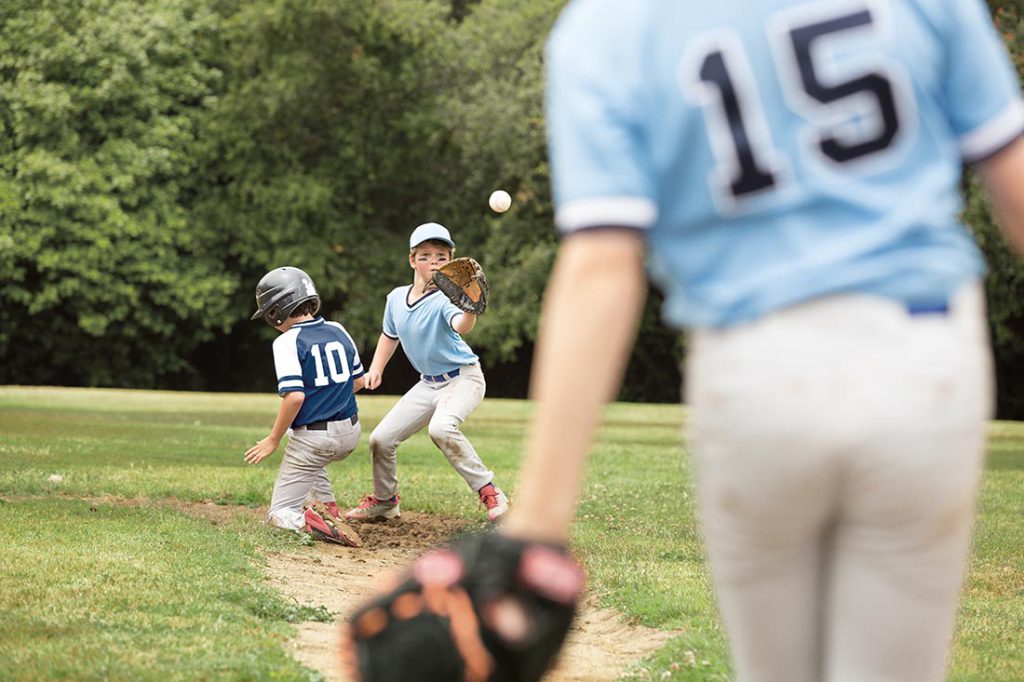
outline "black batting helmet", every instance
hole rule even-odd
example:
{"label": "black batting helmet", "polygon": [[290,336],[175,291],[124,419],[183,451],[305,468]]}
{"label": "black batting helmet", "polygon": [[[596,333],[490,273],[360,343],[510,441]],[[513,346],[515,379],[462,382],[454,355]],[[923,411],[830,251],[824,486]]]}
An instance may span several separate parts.
{"label": "black batting helmet", "polygon": [[312,279],[303,271],[297,268],[285,266],[268,272],[260,281],[256,288],[257,311],[249,318],[253,320],[261,317],[269,324],[276,327],[282,324],[300,304],[312,300],[316,301],[316,313],[320,305],[320,299]]}

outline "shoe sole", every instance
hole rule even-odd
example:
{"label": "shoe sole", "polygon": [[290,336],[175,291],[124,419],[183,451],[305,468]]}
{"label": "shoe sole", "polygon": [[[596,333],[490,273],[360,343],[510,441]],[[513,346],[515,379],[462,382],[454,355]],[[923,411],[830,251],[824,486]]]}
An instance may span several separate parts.
{"label": "shoe sole", "polygon": [[356,532],[345,524],[336,521],[331,525],[338,534],[336,537],[314,528],[310,529],[311,535],[316,539],[335,544],[356,548],[361,547],[363,543],[361,539]]}
{"label": "shoe sole", "polygon": [[346,521],[371,522],[383,521],[400,518],[401,514],[400,509],[396,507],[385,512],[384,513],[370,516],[351,516],[347,514],[344,517]]}
{"label": "shoe sole", "polygon": [[311,508],[333,532],[333,534],[327,533],[317,528],[309,527],[310,534],[316,539],[351,547],[361,547],[363,543],[358,534],[349,526],[340,519],[330,514],[326,507],[319,505],[315,505]]}
{"label": "shoe sole", "polygon": [[495,515],[488,514],[487,517],[489,522],[497,522],[507,514],[509,510],[506,509]]}

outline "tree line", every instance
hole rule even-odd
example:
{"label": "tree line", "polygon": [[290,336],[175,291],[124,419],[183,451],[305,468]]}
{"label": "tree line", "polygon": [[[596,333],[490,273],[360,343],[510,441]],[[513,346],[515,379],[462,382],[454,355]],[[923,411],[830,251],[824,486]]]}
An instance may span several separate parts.
{"label": "tree line", "polygon": [[[301,267],[315,279],[326,316],[344,321],[368,360],[378,336],[386,292],[412,279],[406,260],[408,233],[430,219],[449,226],[462,254],[483,262],[493,287],[493,304],[470,338],[488,370],[490,395],[524,396],[542,296],[557,246],[549,188],[543,109],[544,39],[566,0],[79,0],[8,0],[0,11],[0,383],[271,391],[275,385],[268,343],[277,332],[250,320],[254,285],[267,270],[285,264]],[[999,237],[974,175],[966,174],[964,215],[989,259],[989,306],[998,367],[1000,415],[1024,419],[1024,392],[1009,379],[1024,375],[1024,270]],[[684,341],[658,322],[659,295],[652,291],[621,399],[677,401]],[[1016,2],[989,2],[1020,70],[1022,25]],[[402,391],[413,377],[403,363],[392,361],[383,389]],[[498,187],[513,194],[513,210],[500,216],[488,210],[487,196]]]}

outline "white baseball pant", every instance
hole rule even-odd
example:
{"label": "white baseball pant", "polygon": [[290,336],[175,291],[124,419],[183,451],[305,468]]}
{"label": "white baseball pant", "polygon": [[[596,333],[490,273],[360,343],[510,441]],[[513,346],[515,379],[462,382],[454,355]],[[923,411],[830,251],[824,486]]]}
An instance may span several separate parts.
{"label": "white baseball pant", "polygon": [[954,297],[948,313],[912,315],[900,304],[868,296],[837,296],[788,309],[748,325],[693,334],[687,370],[691,442],[695,458],[699,507],[712,574],[738,680],[745,682],[929,682],[943,679],[967,556],[984,451],[986,423],[993,408],[992,370],[981,286],[971,284]]}
{"label": "white baseball pant", "polygon": [[484,464],[473,446],[460,430],[460,425],[482,402],[487,387],[479,363],[460,367],[460,375],[443,382],[432,383],[422,380],[415,384],[392,408],[370,434],[369,444],[373,466],[374,496],[380,499],[389,499],[398,492],[396,449],[401,443],[426,426],[432,441],[443,453],[451,465],[475,492],[492,481],[493,473]]}
{"label": "white baseball pant", "polygon": [[336,501],[325,469],[329,463],[345,459],[358,445],[361,432],[361,424],[346,420],[328,422],[326,430],[309,430],[304,427],[294,428],[288,440],[277,476],[267,519],[275,526],[292,530],[302,530],[305,526],[303,505],[309,496],[323,502]]}

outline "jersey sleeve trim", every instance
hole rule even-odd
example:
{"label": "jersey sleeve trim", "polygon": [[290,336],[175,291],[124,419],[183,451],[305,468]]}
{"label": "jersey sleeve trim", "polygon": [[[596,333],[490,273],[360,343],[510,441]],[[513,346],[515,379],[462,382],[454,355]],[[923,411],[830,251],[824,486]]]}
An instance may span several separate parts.
{"label": "jersey sleeve trim", "polygon": [[1024,101],[1016,99],[1000,113],[985,123],[960,137],[958,143],[962,159],[967,163],[975,163],[991,156],[1003,148],[1018,137],[1024,134]]}
{"label": "jersey sleeve trim", "polygon": [[394,336],[385,331],[382,330],[382,334],[388,338],[394,340],[400,340],[398,336]]}
{"label": "jersey sleeve trim", "polygon": [[302,379],[283,379],[278,382],[278,392],[283,393],[289,390],[304,390],[304,383]]}
{"label": "jersey sleeve trim", "polygon": [[648,198],[640,197],[620,196],[583,199],[568,202],[556,211],[555,222],[561,232],[567,233],[591,227],[614,225],[639,229],[647,229],[657,220],[658,213],[656,204]]}
{"label": "jersey sleeve trim", "polygon": [[450,326],[454,332],[454,326],[453,326],[455,318],[463,314],[462,311],[457,310],[452,312],[447,321],[449,328]]}

